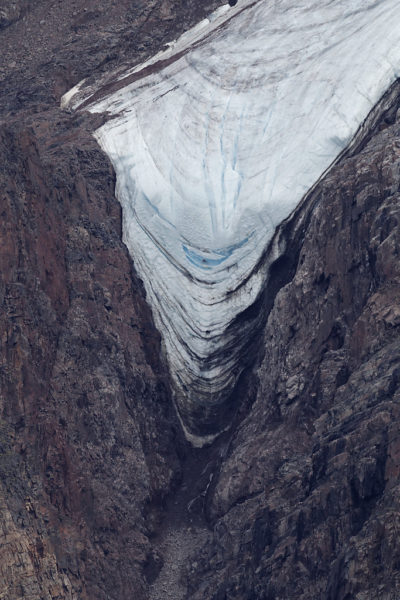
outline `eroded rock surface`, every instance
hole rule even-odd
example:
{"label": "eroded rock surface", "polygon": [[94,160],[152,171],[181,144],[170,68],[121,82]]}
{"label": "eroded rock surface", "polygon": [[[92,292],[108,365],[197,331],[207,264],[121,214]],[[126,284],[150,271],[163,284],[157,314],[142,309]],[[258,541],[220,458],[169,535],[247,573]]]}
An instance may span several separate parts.
{"label": "eroded rock surface", "polygon": [[[170,400],[168,376],[160,360],[160,339],[122,240],[120,208],[114,197],[114,173],[91,134],[91,123],[64,115],[58,108],[60,94],[73,82],[89,74],[108,57],[110,36],[122,44],[128,35],[138,42],[146,37],[145,53],[158,49],[163,40],[195,19],[200,10],[186,2],[181,22],[161,15],[159,4],[103,3],[90,21],[91,2],[84,8],[72,2],[14,3],[7,8],[8,27],[1,31],[0,152],[1,156],[0,291],[0,363],[1,367],[0,426],[0,595],[4,600],[74,598],[147,598],[146,566],[153,551],[149,539],[155,528],[157,507],[180,473],[173,440],[176,434]],[[178,4],[163,3],[173,17]],[[148,31],[138,15],[147,15]]]}
{"label": "eroded rock surface", "polygon": [[400,363],[399,314],[400,120],[388,127],[385,122],[358,154],[342,161],[316,189],[310,202],[315,204],[300,247],[287,249],[299,256],[292,280],[278,292],[264,332],[264,353],[253,381],[256,399],[247,416],[234,433],[207,503],[208,515],[215,540],[194,557],[187,576],[190,586],[190,599],[289,599],[370,600],[377,598],[394,600],[400,594],[399,563],[399,383]]}
{"label": "eroded rock surface", "polygon": [[[167,492],[177,467],[173,446],[167,376],[159,360],[159,339],[120,237],[120,210],[113,198],[113,172],[90,135],[74,124],[59,121],[57,133],[49,123],[47,114],[28,125],[3,127],[0,140],[3,157],[1,243],[2,252],[1,319],[3,494],[18,534],[5,531],[3,542],[17,562],[27,564],[8,574],[7,559],[2,561],[8,590],[4,598],[30,597],[63,598],[101,598],[142,597],[145,584],[140,575],[150,548],[151,521],[145,521],[145,505]],[[21,549],[9,548],[9,535],[21,537]]]}

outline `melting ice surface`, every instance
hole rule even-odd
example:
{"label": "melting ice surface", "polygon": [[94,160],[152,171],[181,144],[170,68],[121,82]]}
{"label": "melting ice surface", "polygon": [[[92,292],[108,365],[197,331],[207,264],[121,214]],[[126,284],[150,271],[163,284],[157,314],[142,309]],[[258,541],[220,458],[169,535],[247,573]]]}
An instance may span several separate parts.
{"label": "melting ice surface", "polygon": [[[216,433],[211,424],[215,409],[227,399],[240,373],[241,357],[254,330],[234,319],[258,298],[267,273],[255,268],[278,224],[288,217],[306,193],[348,144],[372,108],[398,76],[400,68],[400,4],[398,0],[240,0],[234,8],[224,6],[148,62],[125,73],[114,86],[90,99],[94,90],[81,85],[64,97],[64,104],[76,109],[86,99],[92,112],[108,111],[114,116],[96,132],[98,140],[111,159],[117,175],[117,196],[123,207],[124,239],[143,282],[163,339],[176,391],[178,408],[190,439],[196,441],[194,434]],[[196,418],[206,424],[203,431]]]}

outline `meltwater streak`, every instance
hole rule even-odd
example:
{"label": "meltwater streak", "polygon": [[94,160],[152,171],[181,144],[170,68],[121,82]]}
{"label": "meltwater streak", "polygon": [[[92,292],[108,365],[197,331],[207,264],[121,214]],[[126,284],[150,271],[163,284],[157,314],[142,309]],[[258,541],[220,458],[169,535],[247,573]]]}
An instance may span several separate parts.
{"label": "meltwater streak", "polygon": [[[162,334],[171,374],[175,384],[177,405],[189,438],[195,443],[210,439],[222,429],[221,415],[229,412],[229,396],[243,368],[243,356],[259,323],[256,317],[241,321],[237,317],[258,299],[267,277],[267,269],[255,268],[277,226],[291,214],[302,198],[348,144],[373,107],[398,76],[400,68],[400,3],[396,0],[264,0],[240,2],[233,8],[223,7],[151,60],[121,76],[112,93],[90,90],[81,83],[75,95],[69,92],[63,103],[78,109],[83,99],[93,112],[109,111],[113,117],[95,133],[98,140],[111,159],[117,175],[117,196],[123,207],[123,237],[144,283],[157,325]],[[90,104],[93,92],[97,101]]]}

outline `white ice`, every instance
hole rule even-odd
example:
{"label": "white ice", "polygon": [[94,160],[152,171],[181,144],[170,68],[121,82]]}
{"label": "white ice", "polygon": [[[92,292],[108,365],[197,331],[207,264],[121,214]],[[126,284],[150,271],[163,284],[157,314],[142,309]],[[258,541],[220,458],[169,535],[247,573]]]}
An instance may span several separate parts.
{"label": "white ice", "polygon": [[[377,101],[400,74],[400,0],[239,0],[234,8],[225,5],[154,58],[120,76],[120,89],[89,106],[92,112],[108,111],[114,116],[96,132],[98,140],[111,159],[117,175],[117,196],[122,205],[124,238],[144,285],[163,339],[181,408],[199,403],[210,407],[226,398],[240,374],[240,352],[250,331],[233,332],[229,325],[259,295],[266,273],[253,270],[278,225],[291,214],[302,198],[348,144]],[[75,108],[94,91],[81,87],[76,95],[69,95],[63,103]],[[136,81],[124,84],[124,78],[135,73]]]}

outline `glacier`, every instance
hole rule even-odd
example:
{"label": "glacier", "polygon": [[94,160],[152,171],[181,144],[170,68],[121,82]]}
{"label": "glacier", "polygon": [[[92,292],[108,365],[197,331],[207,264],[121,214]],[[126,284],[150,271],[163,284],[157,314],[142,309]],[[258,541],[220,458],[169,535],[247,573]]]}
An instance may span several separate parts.
{"label": "glacier", "polygon": [[249,309],[264,293],[274,249],[266,252],[278,226],[288,219],[307,193],[348,146],[374,106],[400,75],[400,3],[396,0],[239,0],[235,6],[225,5],[149,60],[94,84],[82,82],[62,98],[63,108],[109,114],[107,120],[94,134],[111,160],[117,176],[116,195],[123,208],[123,237],[144,285],[164,346],[174,386],[176,406],[188,439],[197,446],[210,441],[229,423],[233,410],[230,398],[260,324],[257,314],[249,315]]}

